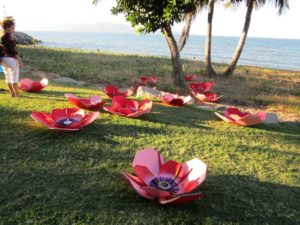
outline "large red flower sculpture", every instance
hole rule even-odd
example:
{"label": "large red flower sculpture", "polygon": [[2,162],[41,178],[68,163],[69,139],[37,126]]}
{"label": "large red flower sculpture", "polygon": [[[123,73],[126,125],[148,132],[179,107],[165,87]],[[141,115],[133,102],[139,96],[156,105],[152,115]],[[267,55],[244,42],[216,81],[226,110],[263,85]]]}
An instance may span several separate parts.
{"label": "large red flower sculpture", "polygon": [[83,109],[94,110],[100,110],[98,109],[102,108],[103,104],[105,104],[105,102],[102,102],[101,98],[98,96],[92,96],[88,98],[79,98],[75,95],[66,93],[65,96],[68,100],[68,101],[72,103],[78,107]]}
{"label": "large red flower sculpture", "polygon": [[65,108],[63,109],[53,109],[51,113],[35,112],[32,113],[31,116],[35,121],[39,122],[43,125],[47,127],[49,129],[53,129],[65,131],[76,131],[83,127],[88,125],[94,121],[97,117],[99,114],[99,112],[91,112],[87,114],[84,113],[84,110],[76,108]]}
{"label": "large red flower sculpture", "polygon": [[157,199],[162,204],[173,203],[173,204],[186,202],[201,198],[204,196],[201,192],[193,193],[189,193],[200,185],[206,179],[206,165],[200,160],[196,158],[192,160],[183,163],[179,163],[171,160],[164,162],[163,156],[153,149],[146,149],[137,152],[133,162],[133,168],[135,175],[123,171],[122,174],[125,180],[143,197],[149,199]]}
{"label": "large red flower sculpture", "polygon": [[44,78],[39,82],[36,82],[28,78],[23,78],[25,79],[21,79],[19,83],[19,89],[20,89],[26,92],[36,92],[40,91],[47,86],[48,82],[48,79]]}
{"label": "large red flower sculpture", "polygon": [[182,106],[192,100],[191,96],[179,96],[176,94],[167,94],[165,95],[161,98],[164,103],[168,105],[177,106]]}
{"label": "large red flower sculpture", "polygon": [[231,107],[226,110],[225,109],[224,115],[219,114],[221,113],[215,112],[215,113],[218,117],[227,122],[242,126],[251,126],[259,124],[263,122],[266,118],[267,117],[265,112],[262,112],[262,111],[255,114],[253,114],[245,112],[241,112],[238,108]]}
{"label": "large red flower sculpture", "polygon": [[112,85],[107,85],[104,90],[104,92],[108,97],[112,98],[116,96],[125,96],[125,97],[129,96],[133,94],[133,91],[130,89],[124,92],[120,92],[118,88]]}
{"label": "large red flower sculpture", "polygon": [[150,77],[141,76],[140,78],[140,82],[139,85],[142,86],[148,86],[148,85],[152,86],[156,84],[157,80],[158,80],[156,76]]}
{"label": "large red flower sculpture", "polygon": [[186,74],[184,77],[185,81],[191,81],[195,80],[197,75],[195,74]]}
{"label": "large red flower sculpture", "polygon": [[143,115],[144,114],[149,112],[152,108],[152,101],[148,100],[144,100],[139,103],[139,102],[135,100],[131,100],[127,99],[123,96],[117,96],[113,98],[111,106],[103,106],[104,110],[108,111],[108,112],[122,116],[135,118]]}

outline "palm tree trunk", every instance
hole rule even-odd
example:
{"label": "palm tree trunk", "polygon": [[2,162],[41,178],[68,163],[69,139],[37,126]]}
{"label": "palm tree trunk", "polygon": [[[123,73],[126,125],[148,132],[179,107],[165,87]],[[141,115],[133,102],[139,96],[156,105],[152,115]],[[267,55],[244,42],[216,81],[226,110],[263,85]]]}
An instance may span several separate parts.
{"label": "palm tree trunk", "polygon": [[182,69],[182,65],[180,57],[180,53],[178,49],[177,44],[172,32],[171,28],[169,24],[168,24],[164,26],[162,30],[164,34],[171,52],[171,59],[173,68],[172,75],[174,82],[174,84],[182,88],[183,88],[185,83]]}
{"label": "palm tree trunk", "polygon": [[190,29],[193,17],[194,16],[193,13],[188,13],[186,16],[185,21],[185,25],[181,33],[178,43],[178,48],[180,52],[181,52],[184,47],[189,36]]}
{"label": "palm tree trunk", "polygon": [[212,65],[211,60],[211,51],[212,33],[212,24],[214,9],[214,0],[210,0],[208,4],[208,19],[207,30],[205,48],[205,52],[204,57],[206,74],[210,76],[215,76],[217,75]]}
{"label": "palm tree trunk", "polygon": [[240,37],[239,42],[235,51],[232,57],[231,61],[229,65],[223,74],[223,75],[227,76],[231,75],[234,71],[237,63],[241,54],[246,41],[247,36],[249,29],[251,21],[251,18],[254,6],[255,0],[250,0],[248,3],[244,26],[243,31]]}

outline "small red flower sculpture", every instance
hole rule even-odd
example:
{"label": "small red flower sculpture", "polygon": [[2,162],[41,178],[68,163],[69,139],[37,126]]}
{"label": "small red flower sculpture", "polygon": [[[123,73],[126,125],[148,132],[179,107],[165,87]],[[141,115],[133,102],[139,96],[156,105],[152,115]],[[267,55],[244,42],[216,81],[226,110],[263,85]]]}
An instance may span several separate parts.
{"label": "small red flower sculpture", "polygon": [[161,98],[164,103],[169,105],[176,106],[182,106],[188,102],[192,100],[191,96],[179,96],[176,94],[167,94],[165,95]]}
{"label": "small red flower sculpture", "polygon": [[118,88],[112,85],[107,85],[104,90],[105,94],[109,97],[112,98],[116,96],[125,96],[125,97],[129,96],[133,94],[133,91],[130,89],[125,92],[120,92]]}
{"label": "small red flower sculpture", "polygon": [[218,100],[223,97],[223,95],[219,96],[217,96],[217,94],[210,92],[192,92],[192,93],[195,97],[197,99],[202,102],[214,102]]}
{"label": "small red flower sculpture", "polygon": [[140,82],[139,85],[142,86],[148,86],[148,85],[152,86],[156,84],[157,80],[158,80],[156,76],[150,77],[141,76],[140,78]]}
{"label": "small red flower sculpture", "polygon": [[164,162],[163,156],[153,149],[146,149],[137,152],[133,162],[133,168],[135,175],[130,174],[124,171],[122,173],[125,180],[143,197],[149,199],[157,199],[161,204],[165,204],[169,203],[174,204],[192,201],[203,197],[202,192],[193,193],[189,193],[200,185],[206,179],[206,165],[200,160],[196,158],[192,160],[183,163],[179,163],[171,160]]}
{"label": "small red flower sculpture", "polygon": [[20,89],[26,92],[36,92],[40,91],[47,86],[48,82],[48,79],[44,78],[39,82],[36,82],[28,78],[23,78],[25,79],[21,79],[19,83],[19,89]]}
{"label": "small red flower sculpture", "polygon": [[224,116],[215,111],[215,113],[218,117],[227,122],[242,126],[251,126],[259,124],[263,122],[266,118],[267,117],[265,112],[262,112],[262,111],[255,114],[248,113],[246,112],[242,112],[238,109],[233,107],[231,107],[224,111]]}
{"label": "small red flower sculpture", "polygon": [[84,113],[84,110],[76,108],[65,108],[63,109],[53,109],[51,113],[35,112],[32,113],[31,116],[35,121],[39,122],[43,125],[47,127],[49,129],[53,129],[65,131],[76,131],[83,127],[88,125],[94,121],[97,117],[99,114],[99,112],[91,112],[87,114]]}
{"label": "small red flower sculpture", "polygon": [[144,114],[149,112],[152,108],[152,101],[148,100],[144,100],[139,103],[139,102],[135,100],[131,100],[127,99],[123,96],[117,96],[113,98],[111,106],[104,106],[103,109],[113,114],[116,114],[122,116],[134,118],[141,116]]}
{"label": "small red flower sculpture", "polygon": [[66,93],[65,96],[68,100],[68,101],[72,103],[78,107],[83,109],[92,110],[99,110],[105,103],[106,102],[102,102],[101,98],[98,96],[92,96],[88,98],[79,98],[75,95]]}
{"label": "small red flower sculpture", "polygon": [[197,75],[195,74],[186,74],[184,77],[185,81],[191,81],[195,80]]}
{"label": "small red flower sculpture", "polygon": [[191,91],[195,98],[202,102],[214,102],[223,97],[224,96],[216,96],[218,95],[212,92],[209,92],[214,85],[216,83],[212,82],[207,82],[199,83],[201,82],[196,82],[194,83],[190,83],[189,86],[190,91]]}
{"label": "small red flower sculpture", "polygon": [[204,83],[196,82],[192,82],[194,83],[189,83],[189,89],[193,92],[206,92],[210,90],[214,85],[216,83],[212,82],[202,82]]}

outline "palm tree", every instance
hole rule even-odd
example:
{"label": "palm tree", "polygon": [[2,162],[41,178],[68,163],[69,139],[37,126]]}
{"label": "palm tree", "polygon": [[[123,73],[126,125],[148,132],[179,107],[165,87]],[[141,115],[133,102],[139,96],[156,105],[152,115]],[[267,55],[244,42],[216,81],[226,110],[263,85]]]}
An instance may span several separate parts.
{"label": "palm tree", "polygon": [[[246,41],[250,25],[251,19],[252,14],[254,7],[258,7],[264,5],[266,2],[266,0],[230,0],[229,4],[230,3],[234,4],[238,4],[245,1],[246,2],[247,10],[244,24],[243,31],[241,35],[237,46],[230,63],[226,69],[221,75],[227,76],[231,75],[234,71],[237,63],[241,54]],[[211,40],[212,24],[214,9],[214,4],[216,0],[209,0],[207,7],[208,7],[208,22],[206,39],[205,52],[205,67],[207,75],[215,75],[217,74],[214,69],[211,62]],[[288,8],[288,0],[271,0],[275,5],[275,7],[279,8],[278,14],[281,15],[281,14],[285,8]]]}
{"label": "palm tree", "polygon": [[[250,25],[252,13],[255,6],[258,7],[265,4],[267,0],[244,0],[246,2],[247,10],[243,29],[242,33],[235,51],[233,55],[230,63],[223,74],[222,75],[228,76],[232,74],[234,71],[237,63],[241,54],[246,41]],[[278,14],[281,15],[281,14],[284,9],[289,7],[288,2],[288,0],[272,0],[276,7],[280,8],[279,9]],[[243,0],[231,0],[232,3],[239,3]]]}
{"label": "palm tree", "polygon": [[189,36],[190,29],[192,22],[193,19],[195,15],[194,13],[190,12],[185,15],[185,25],[182,30],[179,40],[177,46],[178,44],[178,50],[181,51],[184,47]]}
{"label": "palm tree", "polygon": [[208,7],[208,16],[207,23],[208,21],[207,28],[206,41],[205,46],[204,61],[206,74],[210,76],[215,76],[217,75],[212,65],[211,60],[211,43],[212,37],[211,39],[212,31],[212,24],[214,8],[214,4],[215,0],[209,0],[207,7]]}

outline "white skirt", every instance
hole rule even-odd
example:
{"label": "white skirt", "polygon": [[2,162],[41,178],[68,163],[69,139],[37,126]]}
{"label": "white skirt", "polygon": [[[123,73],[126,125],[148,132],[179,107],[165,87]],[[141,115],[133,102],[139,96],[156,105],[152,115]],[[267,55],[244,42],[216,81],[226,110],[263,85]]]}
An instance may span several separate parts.
{"label": "white skirt", "polygon": [[2,56],[1,61],[7,64],[9,66],[2,66],[4,74],[5,74],[6,79],[6,83],[18,83],[19,79],[19,65],[18,60],[14,59],[16,58],[8,57],[3,57]]}

